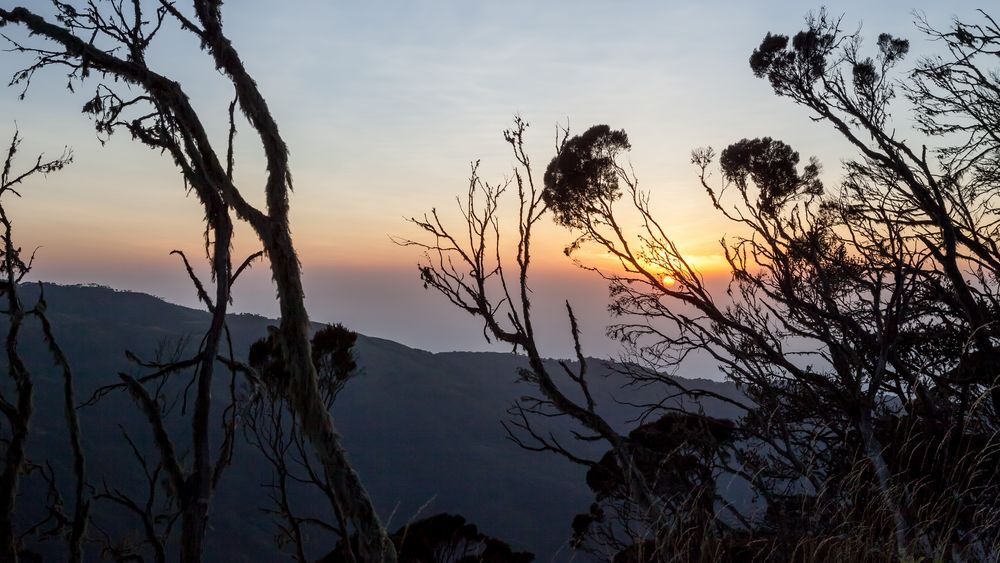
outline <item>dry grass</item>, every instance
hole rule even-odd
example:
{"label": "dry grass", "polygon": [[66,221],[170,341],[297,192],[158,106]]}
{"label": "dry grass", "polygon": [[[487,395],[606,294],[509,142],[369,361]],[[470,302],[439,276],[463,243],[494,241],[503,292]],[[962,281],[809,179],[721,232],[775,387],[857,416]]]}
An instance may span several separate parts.
{"label": "dry grass", "polygon": [[[936,440],[934,445],[918,433],[910,433],[897,446],[908,454],[897,459],[892,484],[886,493],[878,492],[868,460],[859,459],[837,483],[831,483],[810,495],[792,496],[781,516],[763,513],[748,516],[755,530],[723,524],[719,513],[707,517],[708,524],[695,527],[653,522],[605,523],[604,540],[618,534],[618,546],[632,544],[623,550],[612,549],[606,541],[602,555],[618,563],[691,563],[707,561],[732,562],[768,561],[804,563],[831,563],[904,561],[911,562],[965,562],[1000,561],[1000,485],[996,463],[1000,442],[995,435],[986,438],[986,446],[954,457],[945,445],[950,440]],[[907,542],[901,553],[897,545],[893,506],[904,507]],[[925,469],[934,470],[923,477],[913,474]],[[695,501],[686,505],[699,506]]]}

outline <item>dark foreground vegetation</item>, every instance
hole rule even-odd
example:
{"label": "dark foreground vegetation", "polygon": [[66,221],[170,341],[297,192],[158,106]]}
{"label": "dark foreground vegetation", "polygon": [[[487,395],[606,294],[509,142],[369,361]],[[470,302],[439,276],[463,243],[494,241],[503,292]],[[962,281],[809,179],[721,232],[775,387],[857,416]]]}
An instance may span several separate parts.
{"label": "dark foreground vegetation", "polygon": [[[995,560],[1000,551],[1000,358],[998,325],[1000,256],[997,204],[1000,185],[1000,27],[988,14],[940,30],[918,20],[919,32],[935,41],[939,55],[917,60],[910,72],[902,72],[910,42],[884,33],[866,42],[860,33],[846,33],[838,20],[821,11],[794,35],[768,34],[749,58],[751,72],[846,140],[857,151],[836,186],[823,185],[820,163],[769,137],[739,140],[717,154],[709,147],[691,152],[698,182],[694,183],[736,234],[719,241],[730,271],[728,287],[716,292],[683,256],[669,227],[660,222],[625,155],[631,146],[626,132],[599,124],[576,136],[563,129],[556,153],[541,174],[523,148],[527,124],[518,118],[504,135],[518,164],[509,179],[497,184],[482,180],[475,165],[462,211],[465,223],[450,227],[436,211],[412,221],[425,238],[400,242],[425,249],[420,279],[458,307],[484,320],[487,336],[509,344],[531,360],[520,376],[536,393],[513,406],[510,435],[528,449],[552,452],[585,466],[595,502],[572,522],[576,548],[620,561],[780,561]],[[533,228],[550,218],[574,234],[567,256],[589,247],[617,259],[615,267],[577,259],[610,284],[610,309],[620,320],[607,331],[628,350],[619,381],[646,389],[637,423],[624,432],[606,419],[591,393],[586,359],[557,370],[545,364],[534,333],[529,284]],[[709,354],[746,397],[731,402],[741,413],[729,420],[672,404],[673,397],[709,397],[664,375],[683,369],[686,357]],[[751,508],[736,506],[724,494],[735,478],[760,501]],[[570,419],[578,429],[562,439],[545,429],[552,418]],[[579,443],[602,443],[608,452],[597,459],[579,454]],[[506,224],[508,195],[514,200],[514,224]],[[570,303],[566,305],[573,338],[579,332]]]}
{"label": "dark foreground vegetation", "polygon": [[[992,560],[1000,549],[998,490],[1000,404],[998,187],[1000,183],[1000,26],[987,14],[942,28],[918,20],[919,32],[934,39],[939,54],[910,63],[908,40],[883,34],[867,42],[822,11],[794,35],[768,34],[750,57],[750,71],[855,148],[837,185],[825,185],[819,164],[769,136],[737,141],[720,152],[694,150],[695,184],[737,234],[719,241],[731,273],[727,289],[714,292],[681,252],[624,158],[631,145],[626,132],[599,124],[576,136],[564,129],[555,155],[540,175],[523,146],[528,125],[519,118],[505,135],[517,164],[509,181],[491,185],[473,168],[460,226],[449,228],[436,212],[412,221],[424,239],[399,241],[425,250],[420,279],[454,305],[482,319],[486,336],[510,345],[524,360],[515,370],[528,394],[514,404],[504,427],[512,440],[528,451],[552,452],[581,467],[593,501],[566,525],[575,552],[621,562],[671,561]],[[334,425],[335,402],[357,373],[354,332],[336,325],[315,330],[309,322],[289,219],[290,175],[287,148],[263,96],[224,31],[221,1],[197,0],[183,7],[167,0],[54,2],[38,14],[31,8],[0,8],[0,24],[17,30],[11,49],[28,61],[12,82],[27,91],[35,74],[56,67],[96,93],[83,107],[102,136],[125,134],[173,159],[186,187],[203,205],[210,280],[199,279],[184,253],[176,252],[209,316],[196,337],[127,353],[132,364],[81,397],[78,378],[54,328],[43,292],[29,302],[21,282],[31,269],[3,206],[36,175],[58,172],[70,156],[16,167],[18,137],[10,145],[0,181],[0,291],[6,302],[6,378],[0,400],[3,438],[0,477],[0,560],[200,561],[205,559],[220,490],[242,466],[247,444],[266,464],[265,510],[275,528],[262,559],[345,561],[528,561],[527,555],[451,513],[419,518],[393,530],[373,502]],[[610,284],[610,308],[619,321],[608,332],[623,343],[627,355],[607,380],[640,388],[629,422],[612,415],[607,394],[596,392],[596,366],[578,346],[575,362],[547,362],[533,330],[530,283],[533,228],[550,217],[573,234],[567,255],[592,246],[618,259],[615,268],[580,262]],[[198,43],[233,92],[224,139],[214,141],[181,84],[150,67],[145,54],[163,26],[176,26]],[[240,274],[260,260],[271,269],[282,317],[243,348],[237,346],[228,307]],[[120,475],[97,473],[80,412],[125,397],[140,421],[103,438],[127,448]],[[234,180],[236,125],[255,133],[266,163],[262,198]],[[671,377],[692,354],[711,355],[740,393],[721,393]],[[59,373],[58,403],[35,393],[40,381],[23,350],[29,320]],[[41,421],[60,420],[64,454],[31,448]],[[232,257],[234,224],[246,223],[262,250],[247,257]],[[516,202],[516,224],[507,226],[500,206],[510,194]],[[733,416],[718,416],[698,407],[708,401],[728,406]],[[565,305],[575,341],[580,331],[570,303]],[[749,490],[752,502],[736,502],[730,490]],[[124,486],[126,472],[142,486]],[[295,502],[304,489],[313,502]]]}

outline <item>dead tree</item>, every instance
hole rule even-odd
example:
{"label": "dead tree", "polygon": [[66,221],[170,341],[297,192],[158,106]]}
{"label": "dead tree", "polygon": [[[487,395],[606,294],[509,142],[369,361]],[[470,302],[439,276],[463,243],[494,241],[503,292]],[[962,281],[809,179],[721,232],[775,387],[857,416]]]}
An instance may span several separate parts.
{"label": "dead tree", "polygon": [[[189,13],[166,0],[161,0],[146,7],[144,2],[87,3],[78,7],[69,2],[53,1],[54,18],[50,20],[24,7],[0,10],[0,23],[17,25],[44,42],[40,45],[14,44],[14,50],[34,57],[34,62],[16,75],[13,82],[27,88],[35,72],[48,67],[68,68],[71,82],[79,84],[95,73],[104,78],[96,87],[95,96],[83,109],[92,115],[99,133],[107,136],[123,129],[143,144],[169,154],[206,211],[207,232],[216,236],[211,268],[217,282],[211,338],[207,339],[198,382],[199,391],[207,392],[211,384],[214,353],[228,297],[228,249],[224,253],[218,243],[231,238],[233,214],[252,228],[264,249],[277,290],[281,316],[277,339],[288,374],[284,392],[333,488],[345,517],[361,536],[360,555],[365,561],[394,561],[394,549],[363,485],[351,466],[320,395],[310,349],[308,316],[305,308],[300,267],[292,240],[288,216],[291,184],[287,148],[265,100],[224,31],[220,1],[195,0]],[[224,156],[211,141],[202,120],[179,83],[151,69],[144,54],[163,25],[176,24],[198,42],[236,91],[230,110],[230,133]],[[266,160],[265,209],[259,209],[250,203],[232,179],[234,114],[237,107],[259,138]],[[188,520],[184,527],[193,538],[203,531],[211,487],[211,463],[206,442],[195,439],[195,491]],[[207,422],[208,404],[194,410],[195,433]],[[185,560],[196,561],[197,544],[185,548]]]}

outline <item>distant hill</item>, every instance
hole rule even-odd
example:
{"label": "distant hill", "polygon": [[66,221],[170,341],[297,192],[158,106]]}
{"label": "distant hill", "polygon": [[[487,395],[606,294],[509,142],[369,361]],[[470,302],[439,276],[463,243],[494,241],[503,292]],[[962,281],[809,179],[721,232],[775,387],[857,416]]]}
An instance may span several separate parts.
{"label": "distant hill", "polygon": [[[355,350],[362,373],[347,385],[334,407],[334,418],[353,462],[382,514],[394,529],[418,514],[460,513],[486,533],[510,542],[515,549],[533,551],[539,561],[568,560],[574,555],[566,546],[573,514],[586,510],[593,498],[584,481],[584,468],[550,454],[524,451],[507,439],[500,423],[513,401],[532,390],[515,376],[525,358],[514,354],[454,352],[432,354],[380,338],[360,336]],[[87,398],[96,387],[117,381],[116,372],[135,370],[124,358],[124,349],[148,356],[158,343],[200,338],[209,320],[209,313],[167,303],[149,295],[93,286],[44,285],[50,319],[77,375],[79,399]],[[273,553],[273,535],[268,518],[258,508],[268,504],[262,483],[270,470],[247,443],[238,444],[235,463],[224,476],[212,507],[208,560],[257,560],[262,553]],[[113,482],[134,479],[137,468],[119,437],[125,427],[141,446],[151,448],[148,425],[132,402],[121,393],[80,411],[91,479]],[[29,451],[38,456],[59,451],[55,470],[64,472],[69,460],[62,414],[61,380],[44,351],[38,327],[29,325],[21,338],[24,353],[36,375],[36,417]],[[276,321],[253,315],[235,315],[228,319],[234,346],[239,356]],[[597,362],[593,386],[610,419],[623,423],[633,413],[608,398],[611,393],[621,395],[614,381],[603,378]],[[686,384],[738,397],[733,385],[705,380],[690,380]],[[730,418],[736,414],[724,402],[705,403],[707,413]],[[24,286],[23,299],[30,304],[37,296],[37,287]],[[187,438],[188,427],[182,424],[173,431],[179,441]],[[629,400],[650,390],[630,390]]]}

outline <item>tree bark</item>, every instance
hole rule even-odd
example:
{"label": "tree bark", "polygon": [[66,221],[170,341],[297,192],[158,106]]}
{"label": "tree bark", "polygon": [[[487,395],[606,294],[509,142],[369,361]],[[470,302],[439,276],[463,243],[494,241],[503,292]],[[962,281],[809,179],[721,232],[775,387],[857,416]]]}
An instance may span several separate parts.
{"label": "tree bark", "polygon": [[279,342],[290,378],[287,389],[289,403],[299,419],[303,433],[309,440],[335,492],[348,520],[353,523],[358,534],[359,559],[363,561],[392,563],[396,561],[395,549],[374,508],[371,498],[348,460],[331,416],[322,400],[318,385],[318,377],[313,363],[309,335],[309,321],[305,306],[299,263],[294,251],[287,225],[277,224],[271,236],[264,240],[278,292],[281,315]]}

